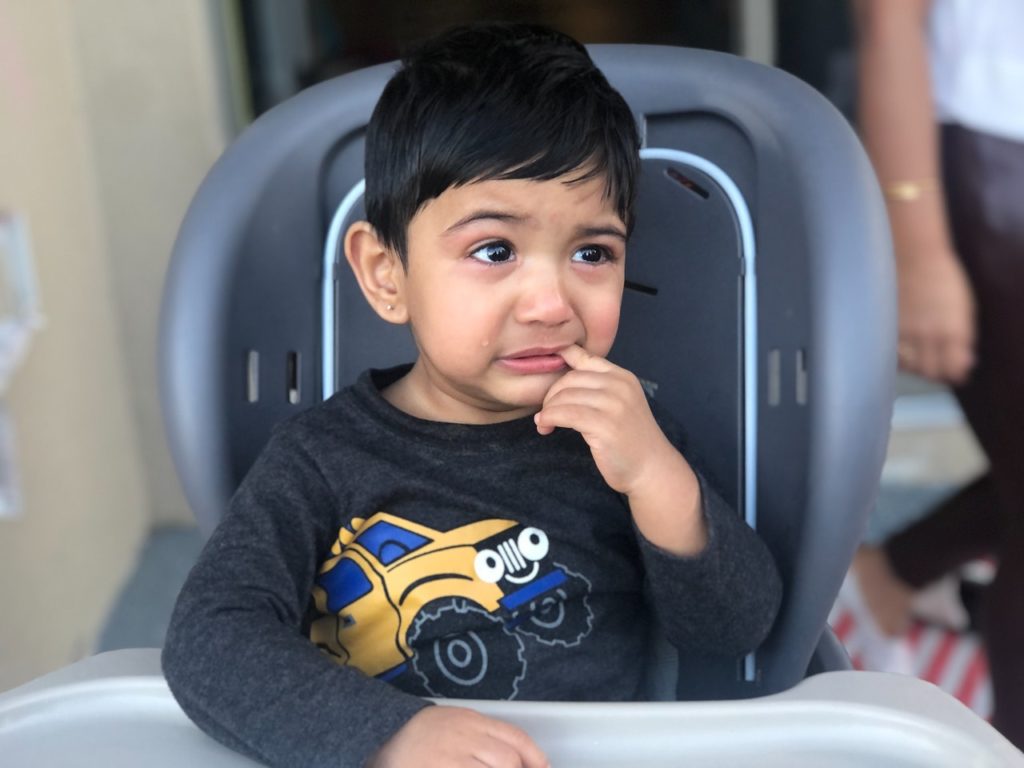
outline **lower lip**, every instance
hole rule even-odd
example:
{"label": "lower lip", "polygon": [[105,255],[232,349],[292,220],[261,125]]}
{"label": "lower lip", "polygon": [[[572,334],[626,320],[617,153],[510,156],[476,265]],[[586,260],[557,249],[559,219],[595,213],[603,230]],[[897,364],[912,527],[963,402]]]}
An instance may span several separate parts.
{"label": "lower lip", "polygon": [[545,374],[563,371],[567,366],[563,358],[558,355],[539,355],[535,356],[512,358],[501,358],[499,362],[502,367],[514,373],[521,374]]}

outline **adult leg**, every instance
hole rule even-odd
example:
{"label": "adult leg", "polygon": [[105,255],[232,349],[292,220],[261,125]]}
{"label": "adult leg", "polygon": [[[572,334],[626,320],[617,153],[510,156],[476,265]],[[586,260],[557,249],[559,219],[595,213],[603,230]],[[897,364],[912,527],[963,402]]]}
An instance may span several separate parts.
{"label": "adult leg", "polygon": [[978,478],[964,486],[917,521],[889,538],[883,545],[884,552],[896,576],[909,586],[919,589],[968,562],[982,556],[994,554],[999,544],[1001,523],[992,476],[987,472]]}
{"label": "adult leg", "polygon": [[[998,524],[997,571],[982,608],[982,631],[991,667],[996,709],[995,725],[1019,747],[1024,748],[1024,395],[1024,204],[1024,144],[953,128],[944,130],[943,143],[951,222],[955,243],[973,284],[978,310],[978,364],[969,381],[958,393],[966,415],[990,461],[990,492]],[[987,518],[978,518],[975,525],[988,526]]]}

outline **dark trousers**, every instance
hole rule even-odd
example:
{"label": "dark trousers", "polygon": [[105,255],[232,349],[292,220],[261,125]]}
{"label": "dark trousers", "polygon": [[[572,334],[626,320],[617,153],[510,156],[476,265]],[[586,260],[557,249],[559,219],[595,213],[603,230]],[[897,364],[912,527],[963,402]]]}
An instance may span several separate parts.
{"label": "dark trousers", "polygon": [[971,131],[959,126],[945,126],[942,135],[943,170],[952,234],[975,293],[978,325],[977,365],[967,383],[955,391],[968,421],[989,460],[990,470],[929,513],[925,518],[891,538],[884,546],[895,572],[912,586],[920,587],[979,555],[994,555],[998,564],[995,580],[987,590],[982,607],[981,628],[991,668],[995,701],[995,727],[1024,750],[1024,144]]}

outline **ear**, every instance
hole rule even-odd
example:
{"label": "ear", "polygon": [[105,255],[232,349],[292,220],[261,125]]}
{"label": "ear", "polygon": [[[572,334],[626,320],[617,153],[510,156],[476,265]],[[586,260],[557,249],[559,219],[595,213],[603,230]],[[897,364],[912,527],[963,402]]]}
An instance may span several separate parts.
{"label": "ear", "polygon": [[377,314],[389,323],[404,324],[409,320],[404,298],[405,270],[397,254],[382,243],[373,227],[367,221],[357,221],[350,226],[344,240],[345,255],[365,298]]}

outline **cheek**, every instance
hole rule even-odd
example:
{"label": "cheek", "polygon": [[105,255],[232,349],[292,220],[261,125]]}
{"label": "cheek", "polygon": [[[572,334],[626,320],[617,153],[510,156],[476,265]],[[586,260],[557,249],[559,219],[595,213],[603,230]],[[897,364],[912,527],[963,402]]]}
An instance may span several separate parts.
{"label": "cheek", "polygon": [[595,354],[606,355],[610,349],[617,333],[620,316],[621,302],[619,297],[615,296],[590,308],[585,322],[589,351]]}
{"label": "cheek", "polygon": [[501,317],[494,300],[489,301],[478,294],[449,292],[443,296],[430,297],[429,306],[422,306],[413,323],[418,333],[418,341],[435,360],[445,359],[449,365],[460,367],[476,365],[480,356],[489,354],[489,349],[500,335]]}

